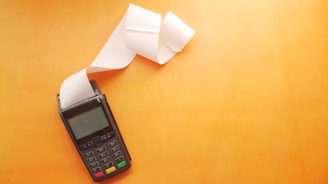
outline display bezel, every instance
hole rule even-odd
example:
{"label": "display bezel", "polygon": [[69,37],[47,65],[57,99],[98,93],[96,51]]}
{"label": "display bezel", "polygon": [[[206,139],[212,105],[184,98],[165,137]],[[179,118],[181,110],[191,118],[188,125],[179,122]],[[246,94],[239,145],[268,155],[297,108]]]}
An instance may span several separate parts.
{"label": "display bezel", "polygon": [[[105,110],[102,104],[97,97],[93,97],[95,98],[88,99],[86,102],[77,104],[77,105],[65,110],[62,114],[63,116],[66,120],[65,122],[66,126],[69,130],[72,136],[71,136],[79,146],[83,144],[86,143],[99,135],[102,135],[110,132],[114,132],[112,127],[111,124],[110,119],[107,115]],[[86,113],[92,109],[97,108],[97,107],[101,107],[105,117],[106,117],[108,126],[87,136],[77,139],[73,130],[69,122],[68,123],[68,119],[75,117],[81,114]]]}
{"label": "display bezel", "polygon": [[104,111],[101,107],[102,106],[96,106],[86,111],[67,119],[67,121],[71,129],[76,140],[79,140],[94,134],[100,131],[104,131],[104,129],[110,126],[108,120],[108,119]]}

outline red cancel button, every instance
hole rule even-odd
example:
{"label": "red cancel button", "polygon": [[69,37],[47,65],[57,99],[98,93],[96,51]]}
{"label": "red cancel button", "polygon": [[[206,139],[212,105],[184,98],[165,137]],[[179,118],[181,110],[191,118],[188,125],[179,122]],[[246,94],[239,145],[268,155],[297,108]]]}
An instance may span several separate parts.
{"label": "red cancel button", "polygon": [[104,172],[100,171],[101,172],[98,172],[94,174],[96,178],[98,178],[104,176]]}

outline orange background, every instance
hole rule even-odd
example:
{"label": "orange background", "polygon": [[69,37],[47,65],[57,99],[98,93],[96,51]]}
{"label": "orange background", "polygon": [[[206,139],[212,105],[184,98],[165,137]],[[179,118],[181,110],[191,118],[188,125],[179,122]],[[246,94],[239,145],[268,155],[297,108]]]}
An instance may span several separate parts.
{"label": "orange background", "polygon": [[[233,0],[229,1],[203,0],[156,0],[137,0],[132,3],[164,15],[170,10],[196,30],[196,34],[183,51],[163,67],[137,55],[129,68],[92,75],[107,96],[132,158],[132,166],[126,173],[102,183],[209,183],[232,184],[328,184],[328,1],[324,0]],[[56,96],[63,80],[91,63],[126,11],[129,1],[100,0],[90,1],[36,1],[2,0],[0,4],[0,84],[0,184],[45,183],[93,183],[68,136],[57,112]]]}

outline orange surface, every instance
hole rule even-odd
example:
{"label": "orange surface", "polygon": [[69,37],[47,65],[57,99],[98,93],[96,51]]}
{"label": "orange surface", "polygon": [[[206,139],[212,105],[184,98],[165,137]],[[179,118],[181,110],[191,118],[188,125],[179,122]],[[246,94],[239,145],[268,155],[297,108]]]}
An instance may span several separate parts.
{"label": "orange surface", "polygon": [[[287,0],[251,1],[242,0],[222,1],[207,0],[143,1],[133,1],[133,3],[164,15],[170,10],[196,30],[196,34],[184,50],[163,67],[138,56],[129,67],[118,71],[106,72],[90,76],[96,79],[102,90],[107,96],[132,157],[132,168],[125,173],[102,183],[205,183],[238,184],[328,184],[328,0]],[[58,115],[56,97],[63,79],[91,63],[126,11],[129,1],[100,0],[96,1],[30,1],[9,0],[0,2],[0,75],[2,82],[0,89],[0,184],[51,183],[93,183],[76,152]]]}

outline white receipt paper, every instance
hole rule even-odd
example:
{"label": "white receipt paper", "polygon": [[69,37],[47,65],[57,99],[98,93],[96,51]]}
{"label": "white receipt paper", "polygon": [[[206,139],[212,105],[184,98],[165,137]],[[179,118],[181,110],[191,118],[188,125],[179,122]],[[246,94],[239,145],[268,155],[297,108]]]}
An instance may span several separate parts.
{"label": "white receipt paper", "polygon": [[164,64],[170,60],[177,52],[180,52],[196,32],[170,11],[163,19],[161,15],[132,4],[130,4],[128,9],[121,21],[105,44],[98,55],[90,66],[76,73],[65,79],[61,86],[59,96],[61,103],[61,107],[65,108],[87,98],[94,96],[94,91],[90,85],[87,73],[91,73],[109,70],[120,69],[129,65],[132,61],[134,57],[138,54],[160,64]]}

